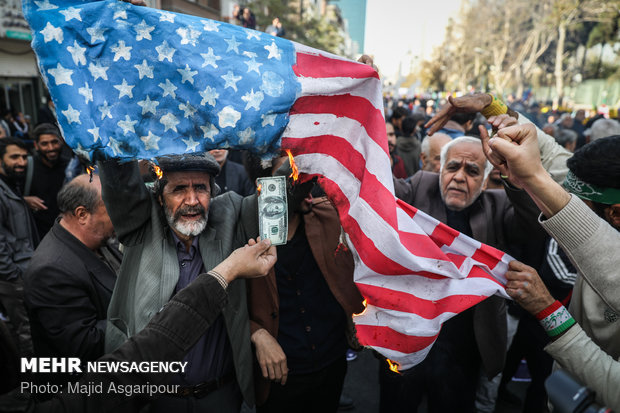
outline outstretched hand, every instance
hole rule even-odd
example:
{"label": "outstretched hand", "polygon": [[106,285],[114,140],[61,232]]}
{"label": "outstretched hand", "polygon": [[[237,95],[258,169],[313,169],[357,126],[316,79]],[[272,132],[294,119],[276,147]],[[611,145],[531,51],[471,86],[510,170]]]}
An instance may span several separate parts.
{"label": "outstretched hand", "polygon": [[489,94],[480,93],[478,94],[468,95],[456,98],[449,96],[448,98],[448,102],[438,113],[425,124],[425,128],[430,128],[427,135],[431,135],[443,127],[455,113],[469,113],[480,112],[487,106],[492,103],[492,98]]}
{"label": "outstretched hand", "polygon": [[555,300],[549,292],[538,274],[533,268],[515,260],[509,263],[509,270],[506,274],[507,281],[506,288],[507,294],[511,297],[528,312],[534,315],[551,305]]}
{"label": "outstretched hand", "polygon": [[252,278],[265,276],[274,265],[277,259],[276,249],[268,239],[261,241],[259,236],[256,240],[250,239],[246,245],[233,251],[226,259],[213,269],[224,277],[228,283],[232,282],[235,278]]}

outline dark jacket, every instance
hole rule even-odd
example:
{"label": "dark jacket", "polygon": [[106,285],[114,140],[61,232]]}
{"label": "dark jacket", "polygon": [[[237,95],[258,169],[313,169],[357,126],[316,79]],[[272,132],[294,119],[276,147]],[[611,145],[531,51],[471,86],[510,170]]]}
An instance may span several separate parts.
{"label": "dark jacket", "polygon": [[[172,298],[151,320],[145,328],[112,353],[103,356],[98,360],[111,362],[128,361],[158,361],[166,362],[183,360],[184,356],[205,333],[228,302],[228,294],[212,276],[202,275]],[[113,412],[117,413],[138,412],[150,399],[146,394],[136,394],[129,396],[122,393],[107,392],[110,384],[121,385],[158,385],[169,381],[171,376],[163,373],[149,374],[137,373],[85,373],[79,383],[103,383],[103,394],[95,393],[91,395],[77,393],[61,394],[59,398],[37,405],[32,402],[27,411],[45,413],[76,412],[92,413],[97,412]]]}
{"label": "dark jacket", "polygon": [[[327,198],[318,198],[314,203],[311,212],[302,216],[307,239],[315,259],[332,293],[345,312],[346,316],[350,319],[352,314],[362,312],[364,308],[362,303],[363,298],[355,285],[353,276],[354,266],[353,257],[350,251],[342,249],[338,250],[340,231],[340,222],[335,209]],[[265,278],[248,279],[248,303],[250,314],[250,325],[252,333],[262,328],[266,329],[275,339],[278,335],[279,317],[279,299],[275,272],[273,268]],[[266,401],[269,391],[270,381],[263,378],[260,368],[255,368],[256,398],[258,406]]]}
{"label": "dark jacket", "polygon": [[221,188],[223,194],[224,193],[230,191],[235,192],[242,196],[248,196],[253,194],[256,189],[255,185],[250,181],[243,166],[233,161],[227,160],[224,164],[222,173],[225,175],[225,183],[223,188]]}
{"label": "dark jacket", "polygon": [[16,195],[2,179],[0,179],[0,279],[5,280],[13,280],[21,276],[27,267],[34,250],[38,243],[39,239],[32,216],[25,202],[21,196]]}
{"label": "dark jacket", "polygon": [[[534,204],[524,191],[510,191],[510,201],[504,190],[484,190],[471,207],[469,224],[472,230],[473,239],[510,253],[517,250],[527,237],[531,235],[531,231],[542,233],[537,221],[538,212]],[[492,377],[502,371],[505,359],[507,341],[505,303],[503,297],[491,296],[474,307],[474,325],[476,341],[487,376]],[[394,180],[396,196],[406,202],[427,213],[447,225],[447,216],[445,204],[441,197],[439,183],[439,174],[425,171],[419,171],[407,181],[403,180]],[[520,206],[513,209],[513,203]]]}
{"label": "dark jacket", "polygon": [[[29,314],[36,357],[78,357],[84,362],[94,360],[104,354],[104,337],[108,307],[116,279],[115,272],[92,251],[70,233],[57,221],[42,241],[32,257],[31,264],[24,275],[25,299]],[[120,252],[116,251],[118,261],[120,262]]]}

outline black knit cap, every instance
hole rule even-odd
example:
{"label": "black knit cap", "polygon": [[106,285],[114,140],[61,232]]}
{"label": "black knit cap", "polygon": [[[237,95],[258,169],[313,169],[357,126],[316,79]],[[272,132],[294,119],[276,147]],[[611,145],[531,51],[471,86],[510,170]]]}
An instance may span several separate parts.
{"label": "black knit cap", "polygon": [[214,177],[218,175],[220,171],[220,166],[210,153],[206,152],[204,153],[196,153],[164,156],[157,158],[158,163],[161,169],[165,172],[201,171],[209,174]]}

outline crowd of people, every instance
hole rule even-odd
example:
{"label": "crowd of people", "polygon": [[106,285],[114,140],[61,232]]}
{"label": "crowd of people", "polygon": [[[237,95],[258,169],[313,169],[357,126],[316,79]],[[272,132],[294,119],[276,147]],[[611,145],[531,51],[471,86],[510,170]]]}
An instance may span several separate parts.
{"label": "crowd of people", "polygon": [[[285,156],[266,161],[250,153],[217,149],[209,152],[159,157],[158,163],[109,159],[88,170],[67,146],[53,116],[53,105],[41,108],[40,123],[31,129],[27,116],[6,110],[0,123],[0,356],[4,372],[0,377],[0,404],[20,399],[23,411],[138,411],[148,404],[149,412],[188,411],[239,412],[244,402],[260,412],[333,412],[343,405],[342,391],[347,369],[347,353],[360,349],[351,316],[364,311],[363,297],[353,280],[355,261],[350,250],[342,247],[338,214],[315,180],[289,187],[287,243],[276,247],[258,237],[256,178],[290,175],[292,166]],[[396,196],[456,230],[515,257],[506,274],[505,290],[513,302],[494,295],[446,320],[426,359],[411,369],[395,372],[379,353],[380,412],[416,411],[425,399],[428,412],[494,412],[498,399],[514,400],[507,385],[524,358],[531,378],[522,408],[524,412],[547,412],[547,396],[544,383],[556,364],[596,392],[598,403],[620,410],[620,284],[617,274],[620,239],[620,122],[581,110],[541,112],[539,105],[480,93],[440,99],[385,100],[385,125]],[[187,370],[159,375],[86,372],[81,378],[69,374],[25,375],[19,371],[19,357],[77,357],[82,361],[187,361]],[[174,391],[159,395],[77,394],[21,394],[18,385],[26,379],[41,383],[100,382],[132,385],[165,383],[174,385]],[[249,9],[238,7],[234,16],[244,27],[255,28],[256,20]],[[285,34],[277,17],[267,31],[276,36]]]}

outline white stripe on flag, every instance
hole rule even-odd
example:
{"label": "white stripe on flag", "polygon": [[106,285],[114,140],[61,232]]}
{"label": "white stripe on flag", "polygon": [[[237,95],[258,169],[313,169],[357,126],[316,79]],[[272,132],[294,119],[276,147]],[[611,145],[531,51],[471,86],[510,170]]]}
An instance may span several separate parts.
{"label": "white stripe on flag", "polygon": [[378,110],[383,111],[383,99],[381,95],[377,95],[373,91],[380,87],[380,80],[376,78],[349,78],[343,77],[321,78],[299,77],[297,78],[301,85],[301,96],[331,96],[347,94],[364,98],[368,100]]}

